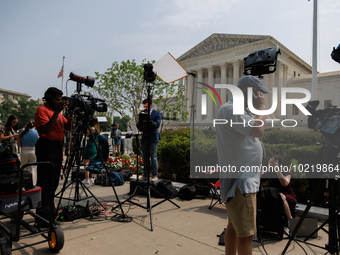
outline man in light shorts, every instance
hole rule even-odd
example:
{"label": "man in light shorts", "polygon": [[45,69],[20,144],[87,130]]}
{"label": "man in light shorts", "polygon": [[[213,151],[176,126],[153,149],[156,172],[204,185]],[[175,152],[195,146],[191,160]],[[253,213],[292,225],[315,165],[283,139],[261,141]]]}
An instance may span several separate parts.
{"label": "man in light shorts", "polygon": [[[225,234],[225,254],[228,255],[237,253],[244,255],[252,254],[252,242],[256,229],[256,192],[258,191],[260,183],[260,171],[245,171],[243,170],[261,166],[264,151],[263,146],[259,138],[263,136],[266,123],[266,116],[262,115],[257,115],[253,117],[248,109],[247,98],[247,93],[252,93],[253,105],[257,110],[265,110],[265,99],[263,93],[272,93],[262,83],[260,79],[254,76],[248,75],[240,79],[237,86],[242,90],[244,98],[244,105],[245,111],[243,115],[233,115],[233,97],[220,108],[217,115],[217,119],[224,119],[229,120],[227,124],[216,125],[216,132],[218,161],[220,166],[230,166],[238,171],[232,172],[220,172],[221,194],[221,199],[226,205],[228,217],[228,223]],[[253,88],[248,91],[248,87]],[[234,99],[239,101],[239,98]]]}

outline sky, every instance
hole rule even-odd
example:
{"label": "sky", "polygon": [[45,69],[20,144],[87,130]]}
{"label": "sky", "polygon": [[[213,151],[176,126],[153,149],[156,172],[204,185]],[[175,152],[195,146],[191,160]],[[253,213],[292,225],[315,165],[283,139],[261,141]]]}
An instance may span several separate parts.
{"label": "sky", "polygon": [[[309,64],[312,65],[312,42],[313,0],[208,0],[61,0],[57,1],[35,0],[0,0],[0,88],[28,94],[34,99],[42,98],[47,87],[61,87],[61,78],[57,78],[65,55],[64,94],[66,94],[65,84],[70,72],[84,76],[95,76],[95,72],[104,73],[113,63],[135,59],[138,65],[144,59],[157,61],[168,52],[177,58],[214,33],[268,35],[273,37]],[[332,49],[340,43],[340,0],[318,0],[318,72],[327,72],[340,70],[340,64],[332,60],[330,56]],[[76,82],[69,81],[67,87],[67,92],[70,96],[76,89]]]}

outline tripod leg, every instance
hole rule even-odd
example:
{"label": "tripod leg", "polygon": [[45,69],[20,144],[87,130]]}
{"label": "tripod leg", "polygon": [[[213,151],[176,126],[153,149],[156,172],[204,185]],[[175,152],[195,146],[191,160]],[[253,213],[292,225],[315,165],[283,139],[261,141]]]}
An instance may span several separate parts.
{"label": "tripod leg", "polygon": [[116,199],[117,197],[118,205],[120,208],[123,218],[127,217],[126,216],[124,213],[121,202],[120,201],[118,196],[114,187],[114,185],[112,185],[112,188],[114,192]]}
{"label": "tripod leg", "polygon": [[329,233],[328,238],[329,242],[326,246],[327,250],[332,254],[338,254],[339,250],[338,249],[338,245],[336,228],[335,201],[335,191],[334,193],[335,186],[334,184],[335,180],[333,179],[329,179]]}
{"label": "tripod leg", "polygon": [[[71,171],[71,168],[68,166],[72,165],[71,162],[73,162],[74,158],[74,154],[72,151],[72,154],[67,157],[66,162],[64,166],[64,169],[66,169],[67,173],[65,177],[65,178],[64,182],[63,187],[60,192],[59,192],[54,196],[57,197],[60,193],[59,203],[58,201],[57,210],[58,212],[61,207],[61,202],[63,197],[64,191],[73,183],[68,184],[69,175]],[[66,168],[69,167],[69,169]]]}
{"label": "tripod leg", "polygon": [[153,231],[153,227],[152,216],[152,208],[151,203],[150,192],[151,194],[150,189],[150,185],[148,188],[148,199],[147,204],[148,202],[148,208],[150,216],[150,221],[151,231]]}
{"label": "tripod leg", "polygon": [[295,237],[297,233],[308,213],[314,202],[316,195],[320,192],[321,184],[324,179],[321,179],[319,182],[317,187],[312,196],[312,197],[308,203],[306,208],[296,226],[292,234],[289,239],[289,240],[284,249],[282,253],[282,255],[286,253],[291,243]]}

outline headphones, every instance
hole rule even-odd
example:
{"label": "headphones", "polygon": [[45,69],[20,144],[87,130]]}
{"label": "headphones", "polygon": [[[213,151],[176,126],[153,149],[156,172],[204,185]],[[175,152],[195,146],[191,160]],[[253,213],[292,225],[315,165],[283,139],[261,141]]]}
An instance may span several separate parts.
{"label": "headphones", "polygon": [[52,100],[52,96],[50,94],[46,93],[45,92],[44,99],[48,102]]}

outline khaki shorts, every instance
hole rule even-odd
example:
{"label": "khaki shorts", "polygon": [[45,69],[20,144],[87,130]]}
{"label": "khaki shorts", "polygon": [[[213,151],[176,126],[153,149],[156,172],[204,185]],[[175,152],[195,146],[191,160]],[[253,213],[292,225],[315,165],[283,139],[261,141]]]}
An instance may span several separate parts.
{"label": "khaki shorts", "polygon": [[225,203],[228,215],[228,221],[232,224],[238,238],[239,237],[248,237],[254,235],[256,231],[256,193],[241,194],[239,189],[237,188],[235,192],[235,197],[230,199]]}

